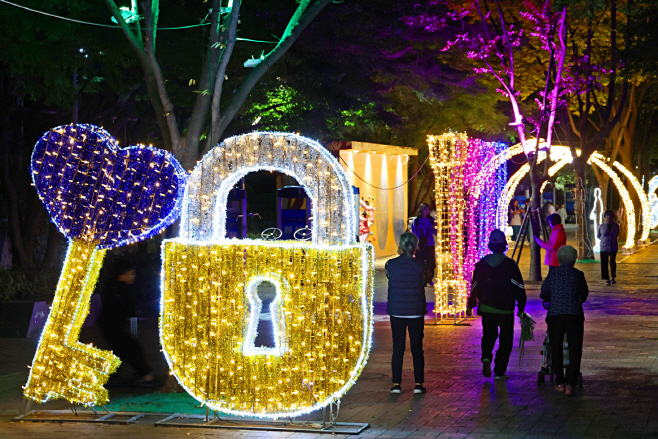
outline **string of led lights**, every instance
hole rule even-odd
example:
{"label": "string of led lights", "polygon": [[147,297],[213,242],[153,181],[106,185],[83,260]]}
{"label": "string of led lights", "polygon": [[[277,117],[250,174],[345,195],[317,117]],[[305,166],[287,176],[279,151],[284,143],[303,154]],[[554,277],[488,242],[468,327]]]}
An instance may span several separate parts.
{"label": "string of led lights", "polygon": [[186,203],[181,216],[181,237],[198,240],[222,239],[225,235],[226,219],[226,205],[228,194],[233,185],[246,174],[260,170],[279,171],[295,178],[314,202],[311,207],[314,220],[311,229],[320,244],[347,244],[353,242],[356,218],[353,206],[351,186],[342,167],[328,150],[315,141],[294,134],[282,133],[253,133],[228,138],[201,159],[196,168],[201,170],[190,175],[185,197]]}
{"label": "string of led lights", "polygon": [[598,230],[603,221],[603,213],[604,208],[603,201],[601,197],[601,188],[594,188],[594,196],[593,207],[589,217],[593,221],[594,227],[594,234],[595,244],[592,251],[599,252],[600,250],[600,240],[598,236]]}
{"label": "string of led lights", "polygon": [[415,173],[405,182],[393,187],[389,188],[385,188],[374,185],[370,183],[364,179],[354,171],[344,159],[338,155],[339,158],[347,169],[360,180],[364,183],[376,189],[385,190],[394,190],[402,187],[406,185],[412,181],[418,174],[422,170],[424,166],[430,158],[429,153],[426,158]]}
{"label": "string of led lights", "polygon": [[[92,22],[70,18],[38,10],[4,0],[0,0],[0,2],[12,6],[35,13],[53,18],[81,24],[94,26],[121,30],[121,27],[117,25],[112,25]],[[212,24],[210,21],[198,24],[174,27],[168,27],[146,28],[140,27],[139,30],[145,31],[154,29],[158,31],[169,30],[179,30],[207,26]],[[242,41],[272,44],[277,44],[280,42],[274,41],[257,40],[244,38],[237,38],[238,41]],[[135,27],[130,27],[133,29],[138,29]]]}
{"label": "string of led lights", "polygon": [[658,189],[658,176],[654,176],[648,183],[648,195],[650,214],[650,218],[651,222],[650,224],[651,228],[658,226],[658,197],[656,193],[656,189]]}
{"label": "string of led lights", "polygon": [[[496,209],[501,195],[507,179],[507,167],[505,162],[490,159],[485,163],[495,163],[495,166],[491,168],[485,178],[479,179],[483,176],[479,173],[476,179],[475,186],[483,189],[478,189],[474,195],[475,202],[479,203],[480,218],[479,222],[478,247],[478,252],[476,259],[482,258],[489,253],[488,244],[488,237],[493,230],[497,228],[496,221]],[[486,147],[490,149],[484,154],[484,158],[493,156],[494,159],[503,155],[508,149],[507,145],[501,142],[485,142]]]}
{"label": "string of led lights", "polygon": [[467,146],[467,158],[464,167],[465,195],[464,224],[467,232],[464,236],[463,241],[465,245],[464,252],[463,269],[462,278],[466,284],[467,291],[470,292],[472,274],[474,266],[477,261],[478,253],[478,245],[479,229],[478,225],[480,218],[479,205],[477,200],[469,196],[471,192],[470,188],[474,185],[478,171],[481,167],[486,146],[480,139],[469,139]]}
{"label": "string of led lights", "polygon": [[642,185],[632,172],[631,172],[619,162],[615,161],[612,166],[620,171],[631,183],[639,199],[642,213],[642,231],[640,239],[643,243],[647,242],[651,229],[651,215],[648,197],[643,188]]}
{"label": "string of led lights", "polygon": [[[122,29],[117,25],[112,25],[92,22],[70,18],[38,10],[4,0],[0,0],[0,2],[12,6],[35,13],[53,18],[59,19],[80,24],[116,29]],[[176,27],[159,27],[155,30],[176,30],[192,28],[210,25],[212,23],[208,22],[209,23],[202,23],[191,25]],[[148,28],[140,28],[140,30],[152,30]]]}
{"label": "string of led lights", "polygon": [[435,315],[461,314],[466,308],[466,302],[470,287],[473,268],[477,260],[485,254],[488,235],[496,226],[495,215],[496,207],[507,176],[505,164],[506,145],[496,142],[484,142],[479,139],[469,139],[465,134],[447,133],[440,136],[427,136],[430,153],[430,162],[435,178],[435,185],[437,220],[437,237],[436,248],[437,270],[435,286]]}
{"label": "string of led lights", "polygon": [[621,200],[625,207],[627,224],[627,231],[626,242],[623,248],[626,252],[630,252],[635,246],[636,225],[635,210],[632,200],[628,191],[616,172],[603,161],[603,156],[595,152],[589,159],[588,162],[595,164],[608,175],[619,192]]}

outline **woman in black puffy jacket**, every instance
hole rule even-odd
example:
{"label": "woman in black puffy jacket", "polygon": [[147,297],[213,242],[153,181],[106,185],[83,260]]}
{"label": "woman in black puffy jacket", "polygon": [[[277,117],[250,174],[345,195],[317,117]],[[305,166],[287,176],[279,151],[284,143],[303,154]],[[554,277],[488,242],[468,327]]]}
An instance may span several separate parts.
{"label": "woman in black puffy jacket", "polygon": [[407,330],[408,330],[413,361],[415,383],[414,393],[423,395],[426,391],[423,385],[424,381],[424,357],[423,348],[424,326],[424,315],[428,313],[425,292],[424,263],[413,257],[418,244],[418,237],[410,232],[401,234],[398,252],[400,256],[386,262],[386,274],[389,280],[388,292],[387,311],[390,317],[393,340],[392,373],[393,386],[390,393],[401,393],[401,387],[402,369]]}

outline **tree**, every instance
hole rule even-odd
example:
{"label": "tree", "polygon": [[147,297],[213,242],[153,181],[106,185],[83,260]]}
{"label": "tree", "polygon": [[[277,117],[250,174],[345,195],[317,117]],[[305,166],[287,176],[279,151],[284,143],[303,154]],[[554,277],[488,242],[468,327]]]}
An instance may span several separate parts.
{"label": "tree", "polygon": [[[288,130],[297,131],[326,143],[338,140],[351,140],[413,147],[419,150],[419,161],[415,155],[409,159],[410,175],[414,175],[427,156],[427,135],[447,130],[464,131],[475,137],[497,140],[507,136],[506,118],[500,96],[493,81],[486,78],[475,78],[470,67],[454,53],[441,51],[447,42],[444,35],[409,28],[400,18],[415,12],[412,3],[396,0],[384,0],[374,3],[364,0],[344,2],[339,8],[328,8],[308,27],[300,38],[254,89],[225,134],[229,135],[251,129]],[[433,174],[426,165],[409,184],[409,209],[414,212],[421,202],[429,202],[433,195]],[[352,21],[357,15],[360,23]],[[335,23],[349,23],[343,27]]]}
{"label": "tree", "polygon": [[[572,33],[579,42],[573,53],[589,51],[592,65],[589,90],[594,110],[584,115],[587,119],[585,126],[585,140],[593,139],[597,132],[610,130],[603,144],[597,147],[610,163],[618,160],[639,179],[643,175],[649,175],[649,165],[653,147],[651,127],[654,119],[653,112],[655,105],[655,73],[658,59],[655,42],[655,24],[658,17],[658,4],[646,1],[626,1],[619,4],[611,3],[611,8],[602,8],[598,3],[586,3],[587,10],[578,14],[583,19],[573,23]],[[570,102],[569,119],[563,128],[570,132],[577,145],[580,140],[583,113],[574,97]],[[605,173],[593,168],[602,193],[607,196],[610,177]],[[630,182],[626,181],[635,205],[639,202]],[[581,72],[575,71],[582,83],[586,82],[586,70],[581,68]],[[615,49],[618,59],[616,63],[610,59],[614,43],[620,49]],[[601,117],[611,107],[607,122]],[[642,212],[638,209],[637,223],[641,223]],[[588,28],[593,27],[594,31],[589,38]],[[614,102],[610,105],[610,95],[614,96]],[[613,72],[617,79],[611,83]],[[619,33],[615,26],[621,27]]]}
{"label": "tree", "polygon": [[[588,220],[586,209],[586,175],[590,156],[603,145],[624,114],[629,84],[628,78],[621,76],[622,58],[618,45],[618,13],[617,0],[610,0],[609,6],[590,0],[584,2],[572,2],[574,19],[569,27],[570,41],[570,58],[568,73],[572,87],[568,101],[570,107],[564,107],[560,113],[561,129],[570,148],[573,159],[572,164],[576,177],[576,210],[578,229],[579,257],[593,259],[593,251],[589,237]],[[576,145],[580,150],[580,156],[576,152]],[[625,40],[630,43],[627,33]],[[596,120],[591,120],[594,112]]]}
{"label": "tree", "polygon": [[[254,87],[269,68],[281,58],[304,30],[331,0],[300,0],[274,48],[265,54],[244,64],[252,66],[250,73],[243,77],[233,90],[224,91],[227,78],[227,70],[238,40],[238,26],[240,22],[242,0],[229,0],[227,6],[222,6],[222,0],[213,0],[210,12],[210,30],[200,65],[197,94],[193,108],[187,119],[180,124],[166,75],[156,55],[156,40],[159,34],[160,0],[153,0],[142,5],[144,20],[143,29],[139,19],[129,24],[113,0],[105,1],[136,54],[143,71],[149,98],[154,108],[163,137],[165,148],[171,150],[185,168],[191,169],[200,155],[209,150],[222,136],[227,127],[236,115]],[[205,132],[206,143],[201,147],[200,142]],[[278,8],[285,9],[287,5],[276,4]],[[209,112],[211,117],[209,129],[207,120]],[[137,16],[137,11],[133,9],[133,15]],[[228,102],[224,103],[222,98],[227,98]]]}
{"label": "tree", "polygon": [[[14,266],[42,275],[47,274],[58,264],[64,242],[63,237],[49,221],[46,213],[30,183],[29,164],[33,143],[45,131],[55,126],[77,121],[76,113],[82,121],[104,125],[114,133],[135,117],[132,111],[139,110],[139,83],[134,81],[130,60],[114,46],[99,28],[60,20],[26,11],[12,6],[0,5],[0,42],[5,56],[0,61],[0,100],[3,110],[0,119],[0,193],[2,217],[7,219],[7,229]],[[63,15],[77,19],[96,20],[99,8],[88,2],[78,1],[61,2],[45,0],[27,4],[45,12]]]}
{"label": "tree", "polygon": [[[505,9],[502,0],[494,0],[495,8],[490,10],[486,0],[475,0],[467,3],[451,3],[452,8],[439,14],[425,13],[408,19],[409,24],[431,31],[453,30],[454,36],[444,50],[454,47],[463,49],[467,57],[476,62],[475,71],[494,77],[500,87],[498,91],[510,101],[512,112],[512,121],[509,125],[514,128],[528,158],[532,196],[531,209],[539,209],[541,196],[539,192],[542,183],[547,180],[549,159],[545,159],[543,171],[537,166],[539,155],[539,139],[544,138],[548,150],[552,142],[557,109],[563,105],[562,97],[564,93],[563,70],[567,42],[566,27],[567,10],[564,6],[560,12],[554,12],[550,0],[537,4],[530,1],[523,2],[525,11],[518,14],[530,27],[530,37],[539,43],[543,56],[537,58],[543,73],[543,87],[533,93],[538,108],[533,116],[522,104],[517,79],[520,70],[517,64],[517,53],[522,45],[529,44],[518,18]],[[539,246],[532,242],[529,280],[541,280],[541,266]],[[529,139],[529,135],[535,136],[534,140]]]}

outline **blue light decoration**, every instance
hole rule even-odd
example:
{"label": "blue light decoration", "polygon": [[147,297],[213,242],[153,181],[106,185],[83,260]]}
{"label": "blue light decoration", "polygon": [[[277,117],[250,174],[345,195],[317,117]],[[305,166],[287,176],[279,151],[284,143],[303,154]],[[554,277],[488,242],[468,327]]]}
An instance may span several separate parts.
{"label": "blue light decoration", "polygon": [[120,148],[117,141],[104,129],[91,125],[76,124],[58,127],[45,133],[36,144],[31,160],[32,174],[34,185],[52,220],[61,232],[70,239],[76,239],[96,243],[99,248],[109,249],[147,239],[159,233],[174,222],[179,216],[186,184],[187,174],[170,152],[142,145]]}
{"label": "blue light decoration", "polygon": [[506,162],[498,159],[507,147],[504,143],[482,141],[481,139],[469,138],[468,143],[468,158],[464,164],[464,174],[467,193],[465,197],[466,205],[464,210],[465,234],[465,248],[463,277],[469,289],[474,265],[481,258],[490,253],[488,246],[488,239],[490,234],[496,227],[496,208],[507,178],[507,171]]}
{"label": "blue light decoration", "polygon": [[46,132],[36,144],[31,161],[31,171],[34,185],[52,220],[69,240],[68,250],[51,309],[39,342],[24,392],[25,396],[40,403],[59,398],[89,406],[106,404],[109,395],[103,385],[120,364],[120,360],[112,353],[78,342],[80,331],[89,312],[90,300],[107,250],[146,239],[160,232],[179,217],[188,175],[170,152],[140,145],[121,149],[115,139],[103,129],[92,125],[66,125]]}

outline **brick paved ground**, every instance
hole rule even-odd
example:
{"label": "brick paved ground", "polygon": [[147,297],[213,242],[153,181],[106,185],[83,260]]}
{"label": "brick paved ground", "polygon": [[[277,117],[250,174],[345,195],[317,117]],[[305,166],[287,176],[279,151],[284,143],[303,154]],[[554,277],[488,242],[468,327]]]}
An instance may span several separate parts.
{"label": "brick paved ground", "polygon": [[[541,362],[541,344],[545,331],[544,312],[538,299],[538,285],[529,285],[529,312],[537,320],[536,340],[526,344],[526,357],[522,364],[518,364],[518,346],[513,350],[507,382],[497,382],[481,377],[479,354],[480,321],[475,319],[470,327],[427,326],[425,339],[427,395],[414,396],[410,391],[413,385],[409,351],[406,358],[402,395],[389,394],[391,339],[387,321],[378,321],[375,326],[374,348],[367,366],[359,380],[342,401],[339,421],[370,422],[372,426],[360,436],[375,439],[452,437],[503,438],[618,437],[623,438],[658,437],[658,320],[657,245],[642,250],[619,264],[619,284],[610,287],[603,285],[598,278],[598,266],[594,264],[578,265],[586,272],[592,292],[586,306],[586,321],[583,363],[584,389],[581,396],[573,399],[557,393],[551,387],[537,388],[536,381]],[[152,426],[153,417],[138,425],[118,426],[13,423],[8,420],[18,412],[21,402],[20,385],[24,384],[27,370],[34,347],[29,340],[0,339],[0,410],[0,437],[67,438],[201,438],[238,436],[304,439],[320,435],[217,430],[158,428]],[[385,281],[379,272],[377,284],[377,297],[385,297]],[[163,373],[156,346],[151,346],[150,355],[159,371]],[[62,408],[62,403],[48,403],[45,408]],[[93,331],[84,336],[93,338]],[[518,324],[515,339],[519,336]]]}

